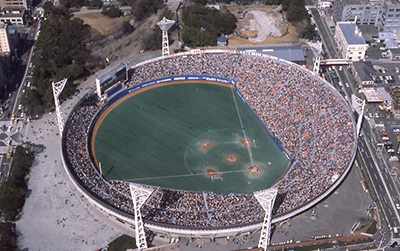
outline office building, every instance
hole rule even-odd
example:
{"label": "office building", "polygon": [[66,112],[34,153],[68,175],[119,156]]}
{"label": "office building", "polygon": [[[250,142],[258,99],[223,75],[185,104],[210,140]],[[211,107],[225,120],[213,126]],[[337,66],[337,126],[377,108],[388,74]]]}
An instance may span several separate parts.
{"label": "office building", "polygon": [[364,60],[366,51],[368,46],[362,36],[362,32],[359,29],[355,23],[349,22],[338,22],[336,25],[335,33],[334,37],[337,44],[340,56],[344,59],[349,59],[353,61],[360,61]]}

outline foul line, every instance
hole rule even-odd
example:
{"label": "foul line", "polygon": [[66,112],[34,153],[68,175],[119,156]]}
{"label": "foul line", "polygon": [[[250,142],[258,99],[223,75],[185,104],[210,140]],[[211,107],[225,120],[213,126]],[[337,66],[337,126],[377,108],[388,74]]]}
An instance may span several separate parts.
{"label": "foul line", "polygon": [[[139,181],[146,180],[161,179],[174,178],[187,177],[200,176],[207,175],[207,173],[196,173],[192,174],[188,174],[176,175],[166,176],[148,177],[142,178],[126,179],[126,181]],[[225,174],[241,172],[247,172],[247,170],[236,170],[232,171],[218,172],[218,174]]]}
{"label": "foul line", "polygon": [[[240,113],[238,107],[237,103],[233,89],[231,89],[231,91],[234,101],[236,109],[241,126],[242,132],[247,143],[248,141],[243,124]],[[253,158],[252,153],[250,146],[250,145],[245,144],[247,145],[247,148],[251,162],[251,165],[254,166]]]}

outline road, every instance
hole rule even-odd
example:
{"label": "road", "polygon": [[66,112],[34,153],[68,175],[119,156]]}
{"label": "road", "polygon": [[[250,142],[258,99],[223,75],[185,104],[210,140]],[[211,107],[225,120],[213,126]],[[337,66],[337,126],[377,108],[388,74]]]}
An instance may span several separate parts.
{"label": "road", "polygon": [[[24,55],[21,65],[18,70],[22,76],[21,82],[15,84],[17,89],[10,97],[8,101],[8,107],[0,119],[0,164],[0,184],[6,180],[11,171],[11,158],[7,158],[7,152],[9,151],[10,145],[14,146],[20,143],[20,133],[26,123],[25,121],[25,117],[21,103],[22,95],[28,87],[29,89],[28,82],[31,82],[31,75],[32,68],[30,64],[34,49],[34,45],[29,51],[28,55]],[[27,40],[33,41],[35,38],[40,26],[40,21],[39,19],[35,28],[30,28],[27,33]]]}
{"label": "road", "polygon": [[[374,188],[377,195],[376,200],[380,203],[382,212],[387,220],[389,230],[400,225],[399,209],[397,209],[396,205],[399,201],[400,196],[398,187],[395,184],[391,176],[391,173],[378,156],[375,143],[376,141],[372,139],[371,143],[372,129],[367,120],[364,120],[362,128],[362,134],[366,136],[359,138],[359,143],[358,147]],[[331,58],[338,58],[338,55],[335,44],[333,40],[333,35],[327,26],[325,20],[321,16],[317,8],[310,8],[311,12],[317,26],[318,30],[327,50],[328,56]],[[336,66],[334,68],[339,79],[342,82],[343,94],[346,100],[350,105],[351,95],[357,93],[354,85],[345,83],[351,83],[347,75],[346,74],[347,66],[340,67]],[[384,233],[380,238],[382,246],[384,246],[391,242],[393,237],[395,239],[400,238],[399,234],[393,231]]]}
{"label": "road", "polygon": [[309,10],[311,10],[312,16],[317,27],[320,35],[326,48],[329,58],[339,58],[338,55],[336,51],[336,47],[335,43],[332,38],[333,38],[333,34],[331,32],[324,19],[321,17],[319,12],[317,8],[313,8]]}

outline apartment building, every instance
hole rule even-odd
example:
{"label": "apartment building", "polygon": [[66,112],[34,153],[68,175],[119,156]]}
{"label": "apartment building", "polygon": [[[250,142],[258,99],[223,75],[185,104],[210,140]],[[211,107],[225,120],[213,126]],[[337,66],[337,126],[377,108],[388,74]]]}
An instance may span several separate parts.
{"label": "apartment building", "polygon": [[338,0],[334,2],[333,11],[333,16],[336,22],[341,22],[345,21],[356,22],[357,24],[368,25],[373,25],[380,28],[382,16],[384,11],[384,0]]}
{"label": "apartment building", "polygon": [[0,56],[3,55],[9,55],[11,51],[10,41],[8,31],[8,24],[0,23]]}
{"label": "apartment building", "polygon": [[379,31],[389,31],[391,32],[400,31],[400,0],[336,0],[333,6],[333,16],[336,22],[341,22],[346,21],[355,22],[361,25],[373,25],[378,28]]}
{"label": "apartment building", "polygon": [[337,22],[334,37],[337,44],[340,56],[344,59],[349,59],[353,61],[360,61],[364,60],[365,56],[368,46],[362,36],[362,33],[354,22]]}
{"label": "apartment building", "polygon": [[23,7],[24,9],[28,9],[28,0],[0,0],[0,9],[3,9],[7,7],[12,7],[10,8],[19,7]]}
{"label": "apartment building", "polygon": [[400,1],[398,0],[386,0],[384,3],[384,14],[382,18],[382,23],[381,30],[386,31],[400,31]]}
{"label": "apartment building", "polygon": [[0,22],[2,23],[6,23],[14,25],[24,25],[26,21],[26,13],[24,8],[22,7],[16,7],[10,8],[12,7],[7,7],[1,10],[0,11]]}

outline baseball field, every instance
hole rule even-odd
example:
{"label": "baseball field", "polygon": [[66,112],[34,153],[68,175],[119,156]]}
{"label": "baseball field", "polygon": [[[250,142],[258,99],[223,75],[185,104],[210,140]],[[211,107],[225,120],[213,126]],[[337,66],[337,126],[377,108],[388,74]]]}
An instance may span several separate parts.
{"label": "baseball field", "polygon": [[91,139],[92,153],[96,163],[106,177],[111,180],[121,180],[164,187],[197,191],[212,191],[226,194],[231,192],[248,193],[270,187],[284,174],[289,165],[289,161],[253,113],[237,94],[233,86],[208,82],[191,83],[185,82],[170,82],[170,83],[143,88],[127,95],[103,112],[95,124]]}

